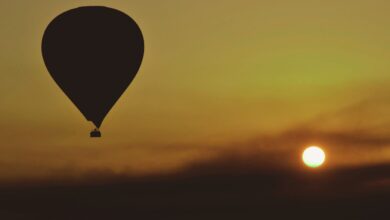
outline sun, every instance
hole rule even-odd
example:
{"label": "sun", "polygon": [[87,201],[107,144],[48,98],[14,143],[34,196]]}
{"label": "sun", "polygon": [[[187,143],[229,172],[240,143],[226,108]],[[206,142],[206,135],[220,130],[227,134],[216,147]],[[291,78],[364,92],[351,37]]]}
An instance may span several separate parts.
{"label": "sun", "polygon": [[302,159],[306,166],[313,168],[316,168],[320,166],[324,163],[325,159],[325,153],[320,147],[314,146],[312,146],[305,149],[302,155]]}

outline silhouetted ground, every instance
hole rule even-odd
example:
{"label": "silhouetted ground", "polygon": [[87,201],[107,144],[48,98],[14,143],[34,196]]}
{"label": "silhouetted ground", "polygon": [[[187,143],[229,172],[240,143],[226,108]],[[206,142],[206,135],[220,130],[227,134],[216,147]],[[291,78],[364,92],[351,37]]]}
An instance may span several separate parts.
{"label": "silhouetted ground", "polygon": [[171,175],[138,178],[131,177],[109,176],[71,183],[57,182],[18,186],[3,186],[0,190],[0,219],[10,220],[19,219],[45,219],[66,220],[84,219],[178,219],[185,220],[198,219],[310,219],[390,219],[390,190],[389,185],[390,165],[382,165],[316,172],[294,171],[283,169],[261,169],[254,167],[247,169],[240,165],[233,169],[234,165],[219,163],[207,163],[200,166],[195,166]]}

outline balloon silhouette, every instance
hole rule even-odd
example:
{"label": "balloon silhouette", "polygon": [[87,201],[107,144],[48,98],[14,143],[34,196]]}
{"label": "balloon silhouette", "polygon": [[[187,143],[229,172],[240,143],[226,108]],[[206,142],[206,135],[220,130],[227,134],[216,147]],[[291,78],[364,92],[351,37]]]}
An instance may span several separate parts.
{"label": "balloon silhouette", "polygon": [[45,64],[51,76],[62,90],[77,107],[88,121],[92,121],[97,128],[91,132],[91,137],[101,137],[99,129],[106,115],[133,80],[140,67],[144,52],[144,42],[141,30],[132,18],[120,11],[111,8],[96,6],[76,8],[65,12],[56,17],[45,30],[42,42],[42,53]]}

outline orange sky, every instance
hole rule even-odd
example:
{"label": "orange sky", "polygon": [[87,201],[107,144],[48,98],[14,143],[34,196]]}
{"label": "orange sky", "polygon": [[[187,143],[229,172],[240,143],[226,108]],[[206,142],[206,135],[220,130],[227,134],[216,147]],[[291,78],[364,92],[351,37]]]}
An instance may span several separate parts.
{"label": "orange sky", "polygon": [[[32,1],[0,1],[0,139],[0,179],[39,177],[51,175],[67,175],[98,170],[111,170],[115,172],[155,172],[180,167],[197,160],[209,159],[231,151],[246,154],[254,152],[288,155],[292,164],[299,165],[301,147],[310,144],[322,145],[329,154],[328,166],[390,162],[390,142],[387,138],[390,131],[390,93],[389,89],[390,53],[390,2],[375,0],[354,0],[322,1],[302,0],[254,1],[246,0],[208,1],[82,1],[56,1],[40,0]],[[41,39],[47,24],[56,16],[64,11],[83,5],[102,5],[119,9],[134,18],[142,29],[145,40],[145,56],[139,74],[108,115],[102,126],[103,139],[89,139],[89,132],[92,127],[52,80],[43,63],[40,48]]]}

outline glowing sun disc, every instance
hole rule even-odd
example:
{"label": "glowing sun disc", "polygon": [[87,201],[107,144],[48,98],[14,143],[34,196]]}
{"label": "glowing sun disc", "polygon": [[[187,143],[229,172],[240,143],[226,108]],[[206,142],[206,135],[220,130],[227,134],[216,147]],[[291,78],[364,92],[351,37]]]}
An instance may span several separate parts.
{"label": "glowing sun disc", "polygon": [[321,166],[324,163],[325,159],[325,152],[320,148],[316,146],[312,146],[305,149],[302,155],[303,162],[308,166],[314,168]]}

